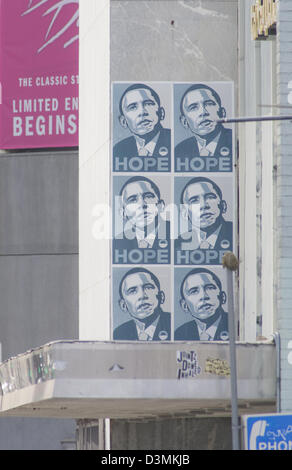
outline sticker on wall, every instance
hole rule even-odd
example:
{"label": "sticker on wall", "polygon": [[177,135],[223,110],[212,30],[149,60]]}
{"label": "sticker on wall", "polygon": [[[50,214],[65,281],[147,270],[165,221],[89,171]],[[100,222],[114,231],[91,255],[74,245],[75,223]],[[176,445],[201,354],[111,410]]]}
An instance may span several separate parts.
{"label": "sticker on wall", "polygon": [[228,361],[218,358],[212,358],[208,357],[206,360],[205,367],[205,372],[211,374],[228,377],[230,376],[230,366],[228,362]]}
{"label": "sticker on wall", "polygon": [[128,268],[113,268],[112,290],[113,302],[113,340],[120,340],[145,341],[171,341],[171,318],[170,285],[169,270],[162,267],[158,269],[155,267],[148,268],[142,267]]}
{"label": "sticker on wall", "polygon": [[165,209],[170,200],[170,194],[169,179],[165,176],[151,175],[149,178],[142,175],[134,176],[117,176],[113,177],[113,246],[112,254],[113,258],[113,264],[170,264],[170,258],[171,244],[170,235],[170,223],[166,216]]}
{"label": "sticker on wall", "polygon": [[174,190],[175,205],[179,208],[179,215],[177,223],[178,227],[178,236],[175,240],[174,248],[175,262],[176,265],[221,265],[224,252],[233,250],[233,180],[232,175],[226,175],[208,174],[208,178],[201,175],[197,175],[193,177],[175,177]]}
{"label": "sticker on wall", "polygon": [[171,84],[155,82],[156,83],[114,83],[112,96],[113,114],[112,134],[113,138],[113,172],[169,172],[171,168],[171,120],[172,116],[171,105],[172,100],[171,91]]}
{"label": "sticker on wall", "polygon": [[233,142],[232,128],[225,124],[217,123],[218,120],[233,115],[233,84],[229,82],[216,82],[212,83],[178,83],[174,84],[174,114],[175,172],[232,172]]}
{"label": "sticker on wall", "polygon": [[195,351],[191,350],[192,351],[177,351],[177,355],[176,359],[178,368],[177,369],[177,379],[185,379],[197,377],[201,372],[201,368],[199,364],[197,355]]}
{"label": "sticker on wall", "polygon": [[224,268],[214,266],[206,268],[201,266],[194,268],[175,268],[174,279],[174,340],[226,341],[229,339],[228,326],[228,314],[224,309],[227,299],[225,285]]}

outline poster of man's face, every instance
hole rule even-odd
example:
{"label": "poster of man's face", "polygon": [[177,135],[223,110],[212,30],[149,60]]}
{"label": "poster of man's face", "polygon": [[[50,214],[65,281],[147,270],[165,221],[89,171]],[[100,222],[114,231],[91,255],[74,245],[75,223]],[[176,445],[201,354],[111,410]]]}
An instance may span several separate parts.
{"label": "poster of man's face", "polygon": [[171,105],[172,101],[171,90],[171,84],[158,82],[150,83],[133,83],[115,82],[113,86],[112,97],[113,121],[112,125],[113,147],[113,172],[169,172],[171,168],[171,120],[172,112]]}
{"label": "poster of man's face", "polygon": [[175,331],[174,336],[175,340],[228,340],[228,313],[226,309],[227,301],[226,289],[224,271],[222,267],[200,267],[192,268],[176,268],[174,276],[175,281],[174,316],[174,327]]}
{"label": "poster of man's face", "polygon": [[175,172],[232,172],[233,138],[232,126],[226,124],[218,123],[218,120],[233,116],[233,84],[228,82],[216,82],[204,83],[199,82],[195,83],[178,83],[174,84],[174,120]]}
{"label": "poster of man's face", "polygon": [[179,209],[179,214],[177,222],[178,228],[178,236],[174,243],[175,260],[175,264],[180,265],[212,265],[221,264],[224,253],[233,249],[233,231],[234,209],[233,180],[231,175],[227,175],[209,174],[208,176],[176,177],[174,185],[175,204]]}
{"label": "poster of man's face", "polygon": [[113,264],[170,264],[170,258],[171,242],[170,237],[170,224],[165,208],[169,203],[171,197],[169,184],[166,176],[151,175],[151,177],[140,175],[134,176],[115,176],[113,179]]}
{"label": "poster of man's face", "polygon": [[170,284],[169,271],[164,268],[150,268],[140,267],[128,268],[113,268],[113,314],[112,318],[113,330],[113,339],[122,340],[159,340],[157,341],[171,340],[171,304],[169,288]]}

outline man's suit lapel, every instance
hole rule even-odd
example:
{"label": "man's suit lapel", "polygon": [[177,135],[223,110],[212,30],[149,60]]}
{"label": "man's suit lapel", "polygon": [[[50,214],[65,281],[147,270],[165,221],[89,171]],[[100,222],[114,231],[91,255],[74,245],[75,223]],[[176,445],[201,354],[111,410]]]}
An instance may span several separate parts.
{"label": "man's suit lapel", "polygon": [[131,320],[129,324],[129,339],[134,340],[138,340],[138,337],[136,325],[134,320]]}
{"label": "man's suit lapel", "polygon": [[170,153],[170,142],[167,142],[168,139],[167,138],[166,130],[162,128],[160,132],[159,137],[154,149],[153,156],[154,157],[159,157],[160,155],[159,151],[162,147],[166,147],[167,148],[169,153]]}
{"label": "man's suit lapel", "polygon": [[215,151],[215,155],[221,155],[221,151],[223,148],[227,148],[229,151],[229,155],[225,155],[228,156],[231,154],[232,150],[232,140],[230,140],[230,135],[224,127],[221,132],[219,140]]}
{"label": "man's suit lapel", "polygon": [[215,244],[214,249],[218,250],[222,248],[221,245],[222,240],[228,240],[230,243],[230,247],[228,248],[232,249],[232,224],[224,220],[222,223],[221,229],[220,230]]}
{"label": "man's suit lapel", "polygon": [[191,158],[200,156],[199,148],[198,145],[197,141],[195,137],[192,137],[189,142],[189,154]]}
{"label": "man's suit lapel", "polygon": [[129,140],[129,150],[128,152],[131,157],[134,157],[138,156],[138,151],[136,143],[136,141],[135,137],[131,136]]}
{"label": "man's suit lapel", "polygon": [[193,322],[192,326],[193,330],[193,333],[192,331],[191,338],[189,339],[200,340],[200,338],[197,324],[194,320]]}

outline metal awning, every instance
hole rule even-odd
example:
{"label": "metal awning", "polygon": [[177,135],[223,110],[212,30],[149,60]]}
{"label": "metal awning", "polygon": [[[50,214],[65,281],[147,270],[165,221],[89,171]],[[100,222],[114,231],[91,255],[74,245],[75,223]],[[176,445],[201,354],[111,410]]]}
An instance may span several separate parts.
{"label": "metal awning", "polygon": [[[148,343],[126,342],[56,341],[9,359],[0,365],[0,416],[69,418],[78,419],[107,418],[144,418],[156,416],[192,413],[192,415],[230,415],[230,385],[229,346],[228,342],[156,342]],[[274,343],[269,341],[253,343],[237,343],[237,368],[239,413],[274,412],[276,403],[276,349]]]}

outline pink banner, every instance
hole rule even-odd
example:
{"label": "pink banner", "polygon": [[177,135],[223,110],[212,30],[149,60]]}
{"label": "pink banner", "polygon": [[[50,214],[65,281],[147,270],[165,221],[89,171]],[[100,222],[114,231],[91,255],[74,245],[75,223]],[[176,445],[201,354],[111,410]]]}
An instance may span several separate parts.
{"label": "pink banner", "polygon": [[79,0],[0,0],[1,29],[0,48],[0,83],[1,87],[0,116],[0,148],[7,149],[57,147],[70,147],[78,145],[78,48]]}

